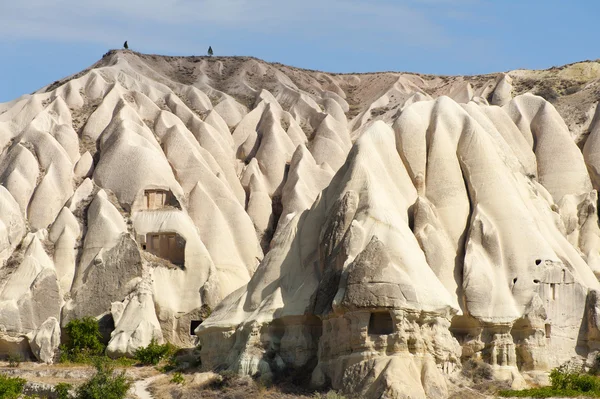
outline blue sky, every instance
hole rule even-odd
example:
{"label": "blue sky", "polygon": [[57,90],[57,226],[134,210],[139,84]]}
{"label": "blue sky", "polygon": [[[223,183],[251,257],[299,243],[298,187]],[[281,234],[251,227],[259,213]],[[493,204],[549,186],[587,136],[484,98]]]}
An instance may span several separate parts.
{"label": "blue sky", "polygon": [[108,49],[121,47],[124,40],[128,40],[131,48],[139,52],[170,55],[203,55],[210,44],[217,55],[250,55],[295,66],[334,72],[403,71],[443,74],[478,74],[522,68],[538,69],[583,60],[600,58],[597,23],[600,12],[600,2],[595,0],[301,0],[54,0],[0,0],[0,102],[16,98],[83,69],[97,61]]}

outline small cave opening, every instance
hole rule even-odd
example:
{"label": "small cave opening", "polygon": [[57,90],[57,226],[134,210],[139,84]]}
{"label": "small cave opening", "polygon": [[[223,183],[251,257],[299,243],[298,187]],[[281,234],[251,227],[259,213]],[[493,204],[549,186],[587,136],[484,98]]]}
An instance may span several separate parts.
{"label": "small cave opening", "polygon": [[540,260],[542,259],[536,259],[535,262],[536,265],[540,265],[542,261]]}
{"label": "small cave opening", "polygon": [[372,312],[370,316],[368,328],[368,334],[379,335],[387,335],[393,333],[393,321],[390,312]]}
{"label": "small cave opening", "polygon": [[111,338],[111,334],[115,329],[115,325],[113,317],[110,312],[101,316],[98,320],[98,325],[99,331],[101,335],[101,341],[104,345],[108,345]]}
{"label": "small cave opening", "polygon": [[551,324],[545,324],[545,334],[546,338],[550,338],[551,336]]}
{"label": "small cave opening", "polygon": [[191,320],[190,323],[190,335],[195,335],[195,329],[202,324],[203,320]]}

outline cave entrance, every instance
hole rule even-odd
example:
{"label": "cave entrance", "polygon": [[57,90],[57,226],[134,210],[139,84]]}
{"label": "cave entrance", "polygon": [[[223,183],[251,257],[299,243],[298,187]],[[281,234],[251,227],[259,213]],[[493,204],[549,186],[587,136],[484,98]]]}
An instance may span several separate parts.
{"label": "cave entrance", "polygon": [[190,335],[195,335],[195,329],[202,324],[203,320],[191,320],[190,325]]}
{"label": "cave entrance", "polygon": [[551,324],[545,324],[545,334],[546,338],[550,338],[551,336]]}
{"label": "cave entrance", "polygon": [[368,334],[381,335],[393,334],[393,321],[390,312],[375,312],[370,314],[368,329]]}
{"label": "cave entrance", "polygon": [[176,233],[170,232],[164,232],[154,233],[155,232],[146,234],[146,250],[159,257],[167,260],[176,265],[184,266],[185,258],[185,247],[186,243],[185,239]]}

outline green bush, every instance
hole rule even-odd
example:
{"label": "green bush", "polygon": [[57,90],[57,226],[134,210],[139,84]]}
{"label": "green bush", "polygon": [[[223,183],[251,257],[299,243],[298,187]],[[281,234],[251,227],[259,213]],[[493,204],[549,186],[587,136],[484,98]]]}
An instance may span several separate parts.
{"label": "green bush", "polygon": [[22,354],[9,354],[8,357],[8,367],[15,367],[13,368],[19,367],[21,362],[23,359],[21,355]]}
{"label": "green bush", "polygon": [[136,364],[135,360],[129,359],[124,357],[116,359],[111,359],[104,355],[105,345],[101,342],[102,336],[99,330],[99,325],[97,320],[92,317],[87,317],[80,319],[75,319],[70,321],[65,328],[67,340],[65,344],[60,346],[59,351],[59,363],[73,363],[94,365],[98,362],[110,363],[117,366],[127,367]]}
{"label": "green bush", "polygon": [[567,365],[563,365],[552,370],[550,374],[551,386],[553,390],[572,390],[582,392],[596,392],[600,393],[600,384],[597,378],[591,375],[585,373],[581,367],[574,367]]}
{"label": "green bush", "polygon": [[170,355],[165,364],[159,369],[162,372],[166,373],[177,369],[180,365],[178,360],[176,356],[174,355]]}
{"label": "green bush", "polygon": [[73,319],[66,325],[65,330],[67,334],[66,344],[61,346],[60,362],[70,361],[77,362],[77,357],[97,356],[102,354],[105,348],[103,343],[101,342],[102,336],[99,330],[99,325],[97,320],[92,317],[85,317],[81,319]]}
{"label": "green bush", "polygon": [[[543,387],[539,388],[535,388],[522,390],[503,390],[498,392],[499,396],[504,397],[513,397],[536,398],[545,398],[560,397],[564,398],[573,397],[579,397],[583,396],[583,393],[579,391],[567,390],[556,390],[551,387]],[[598,394],[585,394],[585,397],[598,397]]]}
{"label": "green bush", "polygon": [[76,399],[124,399],[131,385],[131,381],[126,377],[124,372],[119,373],[115,373],[113,368],[105,362],[96,362],[96,374],[78,388],[76,392]]}
{"label": "green bush", "polygon": [[169,343],[161,345],[157,343],[156,339],[153,337],[149,345],[145,347],[139,348],[135,351],[134,357],[138,362],[144,365],[156,365],[165,357],[170,354],[174,352],[176,348]]}
{"label": "green bush", "polygon": [[174,373],[170,381],[171,383],[180,384],[184,384],[185,382],[185,380],[181,373],[177,372],[175,373]]}
{"label": "green bush", "polygon": [[26,380],[16,377],[10,377],[0,374],[0,399],[15,399],[19,397],[22,393]]}
{"label": "green bush", "polygon": [[72,385],[68,383],[58,383],[54,388],[54,392],[56,393],[57,399],[68,399],[71,397],[70,392],[72,388]]}
{"label": "green bush", "polygon": [[578,397],[582,396],[591,397],[600,397],[600,379],[597,377],[584,372],[583,367],[566,364],[554,369],[550,373],[551,386],[547,387],[529,389],[517,391],[509,390],[499,392],[499,395],[505,397],[527,397],[538,398],[561,397]]}
{"label": "green bush", "polygon": [[113,359],[108,357],[105,355],[90,355],[87,351],[76,353],[69,353],[62,345],[60,349],[59,363],[68,363],[92,365],[96,364],[98,361],[110,364],[116,367],[130,367],[136,365],[138,361],[126,357],[122,357]]}

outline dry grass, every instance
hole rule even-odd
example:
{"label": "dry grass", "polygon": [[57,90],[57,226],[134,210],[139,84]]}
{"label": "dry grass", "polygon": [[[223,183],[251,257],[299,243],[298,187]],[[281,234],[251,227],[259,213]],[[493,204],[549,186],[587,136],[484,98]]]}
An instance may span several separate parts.
{"label": "dry grass", "polygon": [[181,385],[171,381],[171,375],[165,375],[157,378],[149,385],[149,390],[155,399],[245,399],[343,399],[347,397],[332,391],[325,393],[312,391],[305,388],[284,383],[271,385],[263,383],[260,379],[254,380],[249,377],[238,377],[228,373],[218,375],[208,373],[183,375],[184,381]]}
{"label": "dry grass", "polygon": [[32,362],[21,362],[18,368],[10,367],[8,362],[0,362],[0,372],[1,374],[23,378],[30,382],[49,384],[53,385],[66,382],[75,385],[80,384],[93,375],[94,369],[92,366],[68,364],[68,365],[59,364],[50,366],[43,364]]}
{"label": "dry grass", "polygon": [[[20,377],[25,379],[29,382],[54,385],[61,383],[68,383],[76,387],[94,375],[95,371],[95,366],[70,363],[58,363],[53,365],[49,365],[33,362],[21,362],[18,368],[10,367],[8,362],[0,362],[0,374]],[[160,374],[155,367],[120,367],[116,366],[116,371],[125,371],[126,376],[132,380],[139,380],[153,377]]]}

